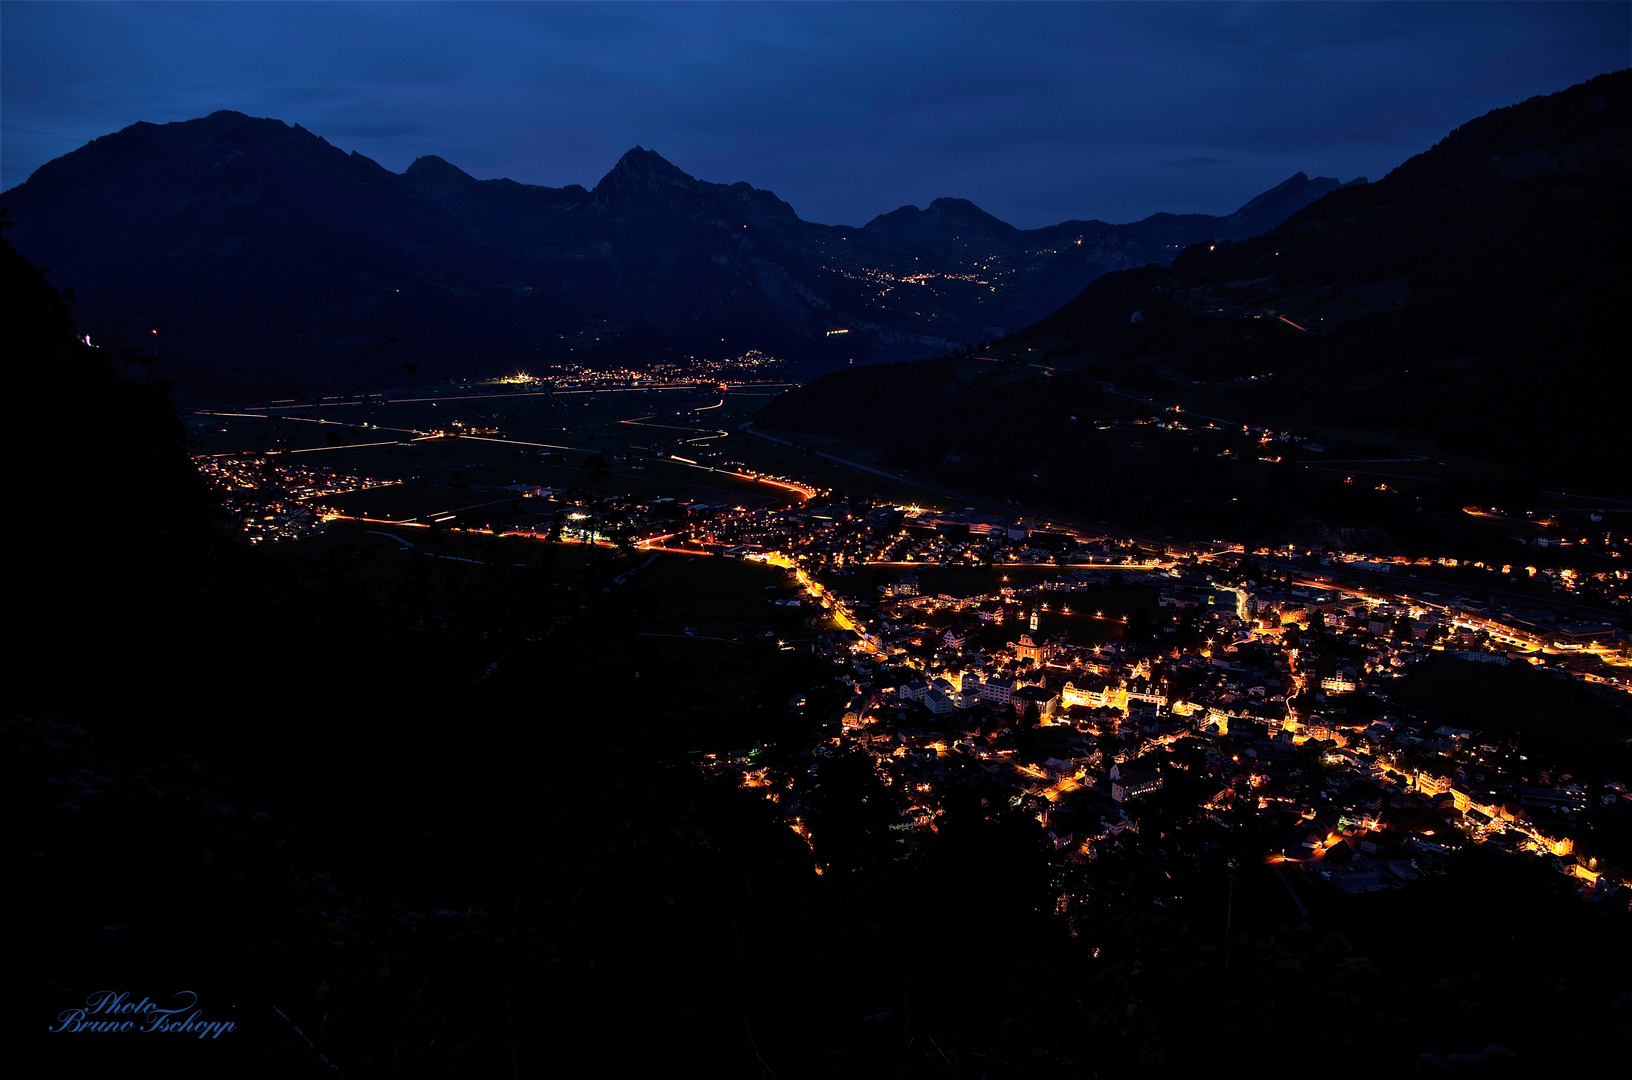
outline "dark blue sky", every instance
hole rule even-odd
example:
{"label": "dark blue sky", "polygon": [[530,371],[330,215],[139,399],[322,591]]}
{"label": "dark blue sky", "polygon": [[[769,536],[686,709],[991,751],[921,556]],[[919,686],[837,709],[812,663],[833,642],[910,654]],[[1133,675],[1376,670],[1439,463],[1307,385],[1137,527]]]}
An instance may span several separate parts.
{"label": "dark blue sky", "polygon": [[900,205],[959,195],[1024,228],[1071,218],[1136,219],[1158,210],[1223,213],[1293,173],[1378,177],[1470,117],[1632,63],[1632,4],[1572,4],[598,4],[372,3],[100,4],[0,3],[0,190],[16,185],[43,162],[136,121],[179,121],[227,108],[295,123],[400,172],[418,155],[437,153],[475,175],[551,185],[594,182],[633,144],[655,149],[694,176],[773,189],[810,220],[856,225]]}

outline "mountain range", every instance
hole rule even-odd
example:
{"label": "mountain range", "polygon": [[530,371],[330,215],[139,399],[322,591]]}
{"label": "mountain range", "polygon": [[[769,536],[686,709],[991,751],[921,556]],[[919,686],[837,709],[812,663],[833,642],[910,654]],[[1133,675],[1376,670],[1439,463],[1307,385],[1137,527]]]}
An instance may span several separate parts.
{"label": "mountain range", "polygon": [[1627,494],[1632,486],[1626,415],[1632,384],[1626,344],[1632,337],[1632,201],[1632,71],[1619,71],[1473,119],[1374,183],[1331,191],[1261,236],[1190,245],[1169,263],[1103,274],[1058,311],[982,350],[831,374],[774,399],[756,418],[765,427],[850,438],[887,450],[895,460],[966,488],[1168,528],[1216,526],[1259,536],[1303,517],[1336,515],[1316,507],[1330,495],[1289,463],[1317,453],[1253,451],[1285,468],[1197,453],[1214,434],[1138,438],[1108,430],[1177,403],[1240,432],[1243,424],[1353,448],[1341,457],[1426,463],[1374,467],[1420,479],[1410,500],[1397,495],[1398,478],[1341,489],[1370,492],[1363,506],[1345,494],[1342,506],[1359,522],[1375,522],[1443,500],[1446,514],[1524,483],[1546,490]]}
{"label": "mountain range", "polygon": [[5,194],[16,247],[76,298],[76,321],[98,340],[114,339],[165,356],[164,370],[189,394],[227,394],[322,385],[350,357],[388,337],[398,338],[389,355],[447,376],[566,361],[606,367],[761,349],[816,368],[929,353],[999,336],[1048,315],[1102,273],[1169,261],[1191,242],[1255,236],[1340,185],[1334,179],[1296,175],[1227,216],[1160,214],[1126,225],[1074,220],[1039,229],[1018,230],[964,199],[938,198],[925,209],[907,205],[857,227],[806,222],[771,191],[697,180],[649,149],[634,147],[594,186],[541,187],[503,179],[479,180],[439,157],[422,157],[400,175],[294,125],[225,111],[178,124],[137,123],[50,162]]}

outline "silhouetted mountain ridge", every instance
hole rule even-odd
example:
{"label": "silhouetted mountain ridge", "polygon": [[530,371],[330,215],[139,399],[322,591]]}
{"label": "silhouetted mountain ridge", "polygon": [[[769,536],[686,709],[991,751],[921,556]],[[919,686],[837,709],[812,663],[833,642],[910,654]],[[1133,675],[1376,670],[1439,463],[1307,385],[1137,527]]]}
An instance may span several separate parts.
{"label": "silhouetted mountain ridge", "polygon": [[[1045,315],[1105,271],[1168,261],[1185,243],[1216,234],[1233,218],[1164,215],[1121,227],[1090,220],[1020,231],[961,199],[937,199],[926,209],[903,207],[857,228],[806,222],[778,195],[743,182],[719,185],[692,177],[651,149],[635,146],[590,189],[477,179],[438,156],[421,157],[399,176],[300,127],[229,111],[165,126],[139,122],[49,163],[7,194],[20,250],[53,270],[53,283],[78,293],[80,321],[95,338],[157,343],[184,392],[227,394],[318,385],[359,351],[395,336],[390,363],[419,362],[431,373],[450,375],[564,361],[633,363],[692,354],[731,355],[756,347],[819,366],[930,352],[997,335]],[[1272,212],[1290,212],[1311,183],[1296,177],[1278,189]]]}
{"label": "silhouetted mountain ridge", "polygon": [[938,246],[965,234],[1009,245],[1015,245],[1020,230],[987,213],[966,199],[938,198],[922,211],[910,204],[874,218],[861,230],[864,235],[898,246]]}

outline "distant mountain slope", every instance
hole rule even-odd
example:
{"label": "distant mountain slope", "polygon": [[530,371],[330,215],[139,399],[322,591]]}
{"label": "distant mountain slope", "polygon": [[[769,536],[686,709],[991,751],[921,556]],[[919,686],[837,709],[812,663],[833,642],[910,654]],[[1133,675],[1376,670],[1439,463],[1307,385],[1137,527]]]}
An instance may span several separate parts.
{"label": "distant mountain slope", "polygon": [[[1622,71],[1474,119],[1378,182],[1332,190],[1267,233],[1241,242],[1191,245],[1169,264],[1103,275],[1057,312],[981,354],[1071,369],[1092,383],[1162,398],[1205,400],[1206,411],[1269,427],[1308,430],[1318,425],[1502,464],[1507,477],[1624,491],[1632,486],[1625,416],[1632,393],[1628,296],[1632,294],[1632,73]],[[965,399],[945,391],[925,396],[908,389],[931,376],[900,369],[893,383],[883,373],[838,373],[772,403],[762,415],[766,426],[842,434],[893,448],[921,465],[934,462],[895,440],[895,419],[907,415],[916,430],[956,432]],[[1016,482],[1020,446],[1035,460],[1093,462],[1096,432],[1054,425],[1041,437],[1016,418],[1058,419],[1057,390],[1033,382],[1005,415],[938,453],[956,453],[966,474],[996,485]],[[1087,482],[1079,473],[1054,471],[1057,496]],[[1073,412],[1086,417],[1095,406],[1086,400]]]}
{"label": "distant mountain slope", "polygon": [[1192,247],[1161,272],[1111,275],[1014,339],[1012,344],[1095,365],[1115,380],[1217,382],[1273,372],[1275,377],[1238,388],[1244,403],[1361,427],[1400,427],[1436,433],[1445,450],[1461,447],[1517,462],[1547,461],[1568,472],[1627,476],[1632,467],[1616,414],[1630,399],[1626,356],[1631,288],[1632,73],[1619,72],[1473,120],[1374,184],[1336,190],[1268,233],[1241,243]]}
{"label": "distant mountain slope", "polygon": [[421,340],[433,350],[455,347],[464,327],[475,345],[497,318],[507,327],[544,332],[554,324],[532,326],[505,286],[520,270],[500,252],[481,247],[457,219],[368,158],[342,152],[302,128],[218,112],[201,120],[169,125],[138,124],[49,163],[5,197],[16,224],[13,243],[52,273],[53,284],[76,293],[78,323],[99,340],[117,336],[148,351],[151,329],[158,329],[157,349],[193,362],[179,372],[193,388],[213,389],[318,375],[386,336]]}
{"label": "distant mountain slope", "polygon": [[1330,178],[1320,177],[1311,180],[1301,172],[1282,184],[1254,198],[1237,211],[1222,220],[1213,236],[1220,240],[1239,240],[1258,235],[1271,229],[1299,210],[1341,186],[1357,186],[1367,183],[1363,177],[1344,185]]}
{"label": "distant mountain slope", "polygon": [[761,348],[821,365],[923,353],[1000,335],[1052,311],[1101,273],[1171,259],[1186,243],[1270,225],[1337,183],[1298,175],[1228,217],[1158,215],[1123,227],[1090,220],[1021,231],[956,198],[900,209],[857,228],[809,223],[770,191],[697,181],[652,151],[636,147],[591,189],[475,179],[439,157],[421,158],[400,176],[296,126],[222,111],[184,124],[135,124],[49,163],[3,197],[16,223],[15,244],[78,296],[77,319],[94,336],[158,346],[186,392],[228,393],[319,384],[360,350],[393,336],[392,363],[418,362],[443,375],[571,359],[596,364]]}

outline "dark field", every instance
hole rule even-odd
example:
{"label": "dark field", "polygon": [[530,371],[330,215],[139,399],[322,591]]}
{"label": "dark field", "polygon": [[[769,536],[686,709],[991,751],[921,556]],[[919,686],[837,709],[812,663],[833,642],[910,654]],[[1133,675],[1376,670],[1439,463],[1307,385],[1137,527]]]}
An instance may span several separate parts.
{"label": "dark field", "polygon": [[898,478],[865,471],[819,456],[824,453],[890,473],[896,472],[886,454],[864,444],[836,437],[768,431],[775,438],[796,442],[799,446],[790,446],[764,438],[734,431],[728,444],[733,456],[755,468],[784,475],[805,477],[821,485],[873,502],[947,510],[972,505],[992,510],[989,500],[979,499],[973,501],[937,494]]}
{"label": "dark field", "polygon": [[[286,448],[290,464],[406,483],[403,489],[326,497],[323,502],[346,513],[402,520],[458,510],[508,498],[507,492],[486,490],[521,485],[561,490],[578,488],[639,500],[673,499],[717,506],[765,506],[789,499],[787,490],[731,475],[733,461],[773,474],[796,472],[799,456],[767,452],[785,449],[734,431],[775,389],[753,389],[741,394],[691,388],[628,391],[486,392],[447,386],[434,392],[315,408],[298,404],[268,410],[266,415],[199,413],[191,418],[196,453],[251,454]],[[593,475],[585,462],[597,453],[607,458],[607,472]],[[457,437],[428,438],[436,432],[456,432]],[[693,463],[667,460],[672,453]]]}
{"label": "dark field", "polygon": [[1477,731],[1522,732],[1528,737],[1563,748],[1574,759],[1605,753],[1624,759],[1632,733],[1632,718],[1625,709],[1614,709],[1602,695],[1585,685],[1551,676],[1520,665],[1504,667],[1437,657],[1412,669],[1396,686],[1391,695],[1403,703],[1427,709],[1444,709],[1449,724]]}
{"label": "dark field", "polygon": [[[635,578],[640,628],[636,664],[642,680],[656,680],[675,729],[670,734],[692,748],[718,750],[779,737],[788,717],[784,709],[787,697],[809,679],[810,643],[817,631],[803,625],[816,608],[774,606],[766,590],[794,585],[792,574],[764,564],[713,557],[663,554]],[[686,627],[696,627],[698,637],[684,637]]]}
{"label": "dark field", "polygon": [[642,611],[644,627],[655,631],[680,633],[685,626],[696,626],[701,634],[726,637],[773,622],[773,613],[798,612],[808,615],[814,608],[777,608],[767,598],[766,589],[795,585],[794,577],[786,571],[761,563],[711,557],[665,554],[641,573],[640,584],[646,596]]}
{"label": "dark field", "polygon": [[[1005,586],[1018,587],[1043,581],[1067,577],[1071,571],[1052,565],[1009,565],[986,567],[946,567],[917,563],[890,563],[861,566],[850,577],[824,578],[829,587],[843,595],[872,600],[878,595],[876,585],[886,580],[898,580],[912,574],[919,579],[921,595],[946,595],[959,598],[995,593]],[[1059,597],[1044,599],[1057,608]]]}

